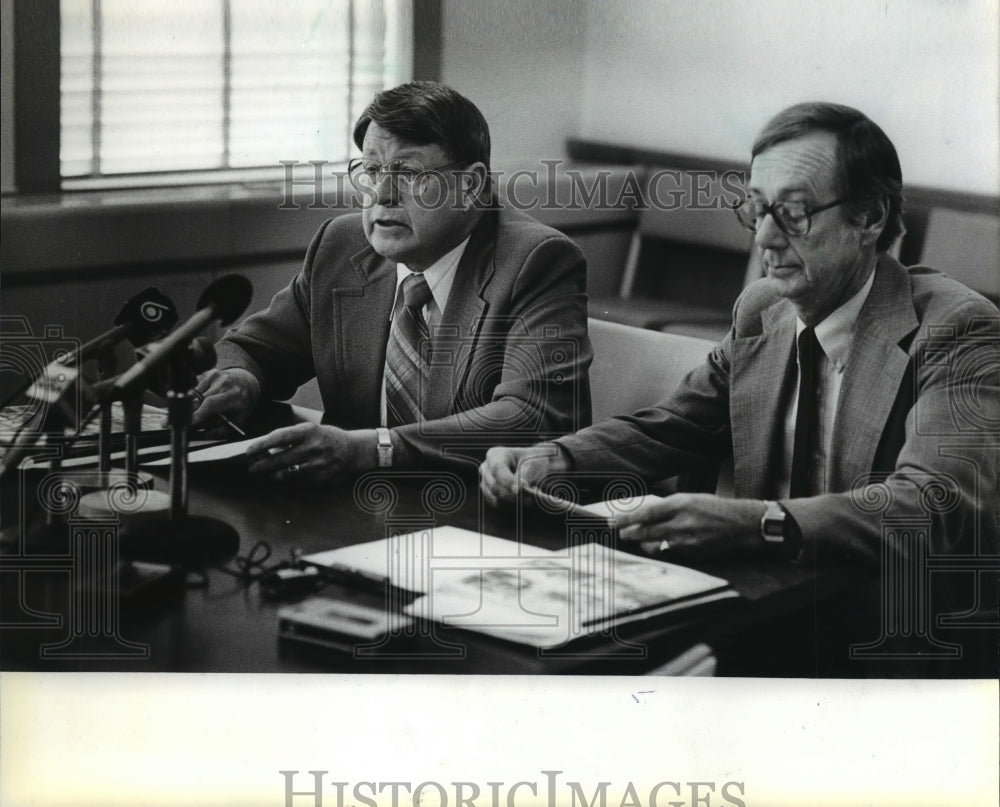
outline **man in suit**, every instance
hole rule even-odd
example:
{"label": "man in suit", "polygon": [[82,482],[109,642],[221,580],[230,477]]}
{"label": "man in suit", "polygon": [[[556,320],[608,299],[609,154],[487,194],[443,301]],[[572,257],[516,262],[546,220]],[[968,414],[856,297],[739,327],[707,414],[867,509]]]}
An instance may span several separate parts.
{"label": "man in suit", "polygon": [[338,217],[324,224],[308,249],[302,272],[263,310],[231,330],[217,346],[218,366],[199,381],[204,400],[194,415],[197,424],[221,414],[244,419],[260,399],[289,397],[300,384],[316,375],[324,406],[323,422],[276,430],[250,447],[251,471],[299,480],[340,481],[376,467],[412,468],[445,464],[475,468],[489,445],[560,435],[590,423],[588,369],[592,356],[586,329],[585,259],[570,239],[522,214],[499,206],[491,184],[489,128],[477,107],[457,92],[434,82],[413,82],[378,94],[354,126],[354,141],[363,154],[349,165],[349,177],[361,195],[363,213]]}
{"label": "man in suit", "polygon": [[[481,470],[481,489],[492,504],[515,499],[521,489],[563,472],[635,473],[654,481],[731,455],[734,466],[735,498],[685,492],[658,500],[618,517],[621,538],[676,559],[773,555],[819,564],[853,559],[877,568],[880,563],[916,562],[932,553],[997,553],[997,451],[986,436],[1000,424],[996,344],[999,311],[987,300],[950,278],[925,267],[905,268],[886,252],[903,231],[901,171],[895,149],[881,129],[856,109],[814,102],[785,109],[768,124],[755,143],[746,198],[736,213],[754,236],[766,277],[748,286],[734,306],[734,327],[700,367],[660,404],[533,448],[492,448]],[[913,529],[889,528],[908,519]]]}

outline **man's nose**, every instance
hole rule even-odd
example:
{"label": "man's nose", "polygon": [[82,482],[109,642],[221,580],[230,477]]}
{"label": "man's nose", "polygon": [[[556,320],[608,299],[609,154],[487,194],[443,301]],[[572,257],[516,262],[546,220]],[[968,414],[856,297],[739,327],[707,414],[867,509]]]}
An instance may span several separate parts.
{"label": "man's nose", "polygon": [[397,203],[399,199],[398,183],[390,172],[381,172],[375,184],[376,202],[381,205],[392,205]]}
{"label": "man's nose", "polygon": [[778,249],[788,245],[788,238],[778,225],[772,212],[766,212],[758,223],[754,239],[757,246],[762,249]]}

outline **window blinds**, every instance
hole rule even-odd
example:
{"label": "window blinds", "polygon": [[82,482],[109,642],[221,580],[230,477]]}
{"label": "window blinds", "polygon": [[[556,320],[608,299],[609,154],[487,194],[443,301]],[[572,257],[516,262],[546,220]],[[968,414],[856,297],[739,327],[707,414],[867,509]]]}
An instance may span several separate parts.
{"label": "window blinds", "polygon": [[377,91],[408,79],[408,15],[403,0],[296,0],[284,3],[238,0],[61,0],[61,174],[64,178],[275,166],[281,161],[345,161],[351,152],[350,129],[354,121]]}

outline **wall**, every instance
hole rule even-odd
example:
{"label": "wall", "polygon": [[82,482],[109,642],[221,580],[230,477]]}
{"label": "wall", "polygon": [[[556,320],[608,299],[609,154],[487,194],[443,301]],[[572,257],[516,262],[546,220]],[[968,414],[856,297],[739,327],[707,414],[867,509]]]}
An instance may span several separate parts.
{"label": "wall", "polygon": [[[995,195],[1000,187],[1000,65],[996,54],[1000,33],[1000,0],[830,0],[803,2],[785,0],[442,0],[442,78],[478,102],[493,128],[495,162],[501,166],[563,155],[565,138],[573,135],[652,148],[744,160],[754,133],[775,110],[800,99],[824,97],[860,106],[882,125],[898,145],[908,183]],[[13,182],[12,37],[11,0],[0,0],[3,66],[0,123],[3,190],[10,191]]]}
{"label": "wall", "polygon": [[1000,74],[997,51],[1000,32],[997,0],[827,0],[818,3],[787,0],[591,0],[588,8],[586,60],[579,133],[583,137],[678,152],[746,160],[754,134],[773,113],[794,102],[820,98],[859,107],[882,126],[898,148],[906,183],[995,195],[1000,189]]}
{"label": "wall", "polygon": [[525,165],[525,161],[562,157],[565,151],[565,138],[578,131],[585,56],[587,6],[577,0],[543,0],[511,2],[507,0],[442,0],[442,80],[470,97],[481,109],[491,126],[494,166]]}
{"label": "wall", "polygon": [[13,191],[15,187],[14,154],[14,59],[13,36],[13,3],[9,0],[1,0],[0,5],[0,192]]}

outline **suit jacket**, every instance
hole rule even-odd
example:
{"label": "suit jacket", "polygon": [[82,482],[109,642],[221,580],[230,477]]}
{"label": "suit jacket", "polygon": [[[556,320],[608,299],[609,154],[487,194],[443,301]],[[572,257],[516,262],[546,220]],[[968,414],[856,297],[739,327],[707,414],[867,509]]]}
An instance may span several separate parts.
{"label": "suit jacket", "polygon": [[[1000,416],[997,353],[1000,312],[984,298],[946,276],[925,267],[905,268],[886,254],[879,258],[872,290],[858,318],[835,417],[828,493],[781,502],[803,533],[808,551],[846,552],[877,564],[883,552],[920,553],[997,552],[998,456],[995,445]],[[778,449],[783,445],[783,417],[794,378],[795,310],[762,280],[748,286],[734,307],[734,327],[701,367],[689,374],[674,394],[650,409],[599,424],[560,440],[579,470],[628,471],[652,479],[664,478],[704,462],[706,454],[717,459],[732,455],[736,497],[776,499]],[[901,537],[900,522],[916,527],[908,535],[930,534],[930,544]]]}
{"label": "suit jacket", "polygon": [[[588,373],[592,352],[587,333],[585,258],[567,237],[519,212],[503,209],[486,211],[472,233],[462,257],[428,357],[430,365],[429,396],[424,405],[425,422],[396,428],[397,448],[394,463],[413,467],[458,451],[477,463],[489,445],[528,442],[563,434],[589,424],[591,418]],[[378,426],[382,378],[396,284],[396,264],[375,252],[364,237],[360,213],[327,220],[311,243],[301,272],[273,300],[266,310],[251,316],[229,332],[217,346],[218,366],[247,368],[261,383],[264,397],[288,398],[298,386],[316,375],[324,406],[324,422],[349,429]]]}

